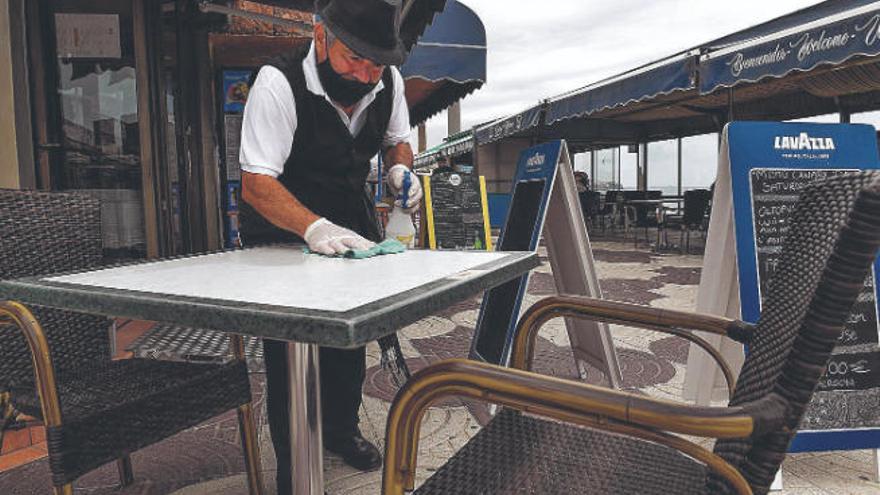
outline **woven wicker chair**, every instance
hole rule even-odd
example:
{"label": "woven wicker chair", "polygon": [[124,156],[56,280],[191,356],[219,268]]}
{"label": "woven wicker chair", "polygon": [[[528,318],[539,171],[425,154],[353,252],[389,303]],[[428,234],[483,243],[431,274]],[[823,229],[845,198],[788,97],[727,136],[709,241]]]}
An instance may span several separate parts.
{"label": "woven wicker chair", "polygon": [[620,215],[618,201],[618,197],[622,198],[621,191],[617,190],[607,190],[605,195],[601,209],[597,213],[600,220],[603,231],[604,232],[606,224],[604,223],[609,219],[612,229],[616,229],[620,219]]}
{"label": "woven wicker chair", "polygon": [[[448,360],[418,371],[398,394],[389,413],[383,486],[385,494],[396,494],[414,488],[419,424],[428,405],[452,394],[503,405],[500,413],[418,489],[416,493],[492,494],[544,494],[581,493],[661,495],[678,494],[766,493],[781,463],[834,346],[880,246],[880,174],[864,173],[835,179],[804,191],[776,274],[771,282],[760,321],[754,327],[734,320],[571,296],[556,296],[541,301],[524,313],[517,330],[511,369],[465,360]],[[698,407],[664,401],[528,372],[537,331],[547,321],[557,316],[582,317],[669,332],[712,348],[686,330],[698,330],[724,335],[749,344],[750,351],[727,407]],[[673,433],[717,438],[714,454]],[[730,368],[722,366],[732,388]]]}
{"label": "woven wicker chair", "polygon": [[663,214],[659,227],[662,231],[666,245],[668,245],[668,229],[674,227],[679,228],[679,246],[682,253],[690,253],[690,236],[692,230],[702,230],[712,198],[710,191],[706,189],[695,189],[693,190],[685,191],[683,196],[684,200],[683,212],[679,214]]}
{"label": "woven wicker chair", "polygon": [[[624,210],[625,222],[628,227],[633,227],[634,247],[638,248],[638,228],[644,229],[644,236],[646,244],[650,244],[649,235],[649,228],[659,228],[658,213],[663,205],[628,205],[624,202]],[[662,197],[662,191],[658,190],[648,190],[644,191],[622,191],[624,201],[639,200],[660,200]],[[660,245],[660,233],[658,229],[656,243]]]}
{"label": "woven wicker chair", "polygon": [[[237,359],[223,364],[191,364],[138,359],[110,360],[110,324],[107,318],[38,307],[29,310],[16,303],[0,301],[0,342],[0,392],[10,392],[14,406],[23,413],[42,419],[46,425],[49,461],[55,493],[72,494],[72,483],[83,474],[117,459],[122,485],[133,482],[129,454],[231,409],[237,409],[251,494],[262,493],[256,432],[251,404],[250,386],[240,338],[233,339]],[[100,210],[98,200],[78,194],[0,190],[0,278],[12,278],[100,267],[102,260]]]}

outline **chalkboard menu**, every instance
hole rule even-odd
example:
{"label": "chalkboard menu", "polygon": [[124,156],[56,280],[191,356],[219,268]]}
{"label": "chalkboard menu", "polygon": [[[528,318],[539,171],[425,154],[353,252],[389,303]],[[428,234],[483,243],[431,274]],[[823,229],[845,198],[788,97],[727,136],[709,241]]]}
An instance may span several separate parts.
{"label": "chalkboard menu", "polygon": [[[873,272],[865,281],[863,289],[834,351],[825,374],[821,380],[801,425],[802,430],[836,429],[858,427],[880,427],[880,349],[878,345],[878,325],[875,276]],[[754,232],[754,243],[758,272],[758,288],[762,298],[778,264],[782,244],[789,228],[789,220],[800,194],[809,184],[858,171],[850,169],[803,169],[755,168],[750,170],[750,179]]]}
{"label": "chalkboard menu", "polygon": [[[736,305],[727,304],[728,310],[736,308],[744,321],[757,322],[761,313],[761,303],[776,270],[799,195],[810,184],[857,171],[880,168],[876,132],[872,126],[860,124],[783,123],[769,122],[733,122],[726,127],[723,137],[713,211],[722,205],[733,208],[733,227],[736,260],[735,275],[739,298]],[[860,294],[790,448],[793,452],[880,448],[880,326],[878,322],[876,273],[880,272],[880,259],[878,259]],[[718,253],[728,252],[728,241],[724,240],[725,245],[707,253],[713,265],[729,266],[729,261],[719,258]],[[716,280],[730,280],[725,270],[712,268],[707,271]],[[729,294],[731,290],[720,285],[715,288],[718,294]],[[711,310],[705,298],[699,310]],[[717,216],[716,230],[722,227],[723,217]]]}
{"label": "chalkboard menu", "polygon": [[437,249],[472,249],[481,250],[486,249],[486,235],[484,217],[484,208],[479,177],[471,174],[464,174],[451,171],[436,171],[430,178],[430,205],[433,217],[433,232]]}

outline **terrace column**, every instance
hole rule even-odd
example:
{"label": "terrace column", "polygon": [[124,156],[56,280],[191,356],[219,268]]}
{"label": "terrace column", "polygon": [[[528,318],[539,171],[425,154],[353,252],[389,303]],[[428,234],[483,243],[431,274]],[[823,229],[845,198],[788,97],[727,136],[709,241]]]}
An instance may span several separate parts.
{"label": "terrace column", "polygon": [[461,112],[460,101],[457,101],[447,109],[447,116],[448,128],[447,135],[450,136],[457,134],[461,131]]}
{"label": "terrace column", "polygon": [[427,138],[426,127],[425,123],[418,124],[418,153],[421,153],[427,150]]}
{"label": "terrace column", "polygon": [[648,165],[648,143],[638,143],[637,168],[637,190],[646,190],[648,185],[647,183]]}

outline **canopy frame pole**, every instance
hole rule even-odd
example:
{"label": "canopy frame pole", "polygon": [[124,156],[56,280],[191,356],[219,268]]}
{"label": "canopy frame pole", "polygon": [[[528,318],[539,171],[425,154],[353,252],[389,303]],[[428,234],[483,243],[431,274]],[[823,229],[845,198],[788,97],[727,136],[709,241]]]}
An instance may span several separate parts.
{"label": "canopy frame pole", "polygon": [[730,87],[732,88],[728,88],[728,109],[727,122],[729,123],[734,121],[735,117],[734,111],[735,103],[734,92],[734,88]]}
{"label": "canopy frame pole", "polygon": [[682,138],[678,136],[677,141],[677,195],[680,196],[683,194],[683,184],[682,173],[683,169],[682,150]]}

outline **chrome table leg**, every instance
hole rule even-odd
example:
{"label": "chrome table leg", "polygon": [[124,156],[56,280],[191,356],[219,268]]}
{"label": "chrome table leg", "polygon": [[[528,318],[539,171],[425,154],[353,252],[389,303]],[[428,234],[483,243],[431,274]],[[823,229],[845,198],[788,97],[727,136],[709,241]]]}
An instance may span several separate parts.
{"label": "chrome table leg", "polygon": [[324,494],[323,479],[323,459],[318,348],[316,344],[306,344],[291,342],[287,345],[290,394],[290,433],[292,465],[292,485],[294,495],[320,495]]}

